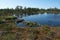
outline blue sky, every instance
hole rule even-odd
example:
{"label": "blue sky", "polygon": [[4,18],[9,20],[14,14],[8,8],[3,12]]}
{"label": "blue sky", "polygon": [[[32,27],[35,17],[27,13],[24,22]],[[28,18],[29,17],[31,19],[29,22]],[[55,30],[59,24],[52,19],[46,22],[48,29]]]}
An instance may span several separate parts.
{"label": "blue sky", "polygon": [[41,8],[54,8],[55,7],[60,8],[60,0],[0,0],[0,8],[15,8],[17,5],[25,7],[25,6],[28,7]]}

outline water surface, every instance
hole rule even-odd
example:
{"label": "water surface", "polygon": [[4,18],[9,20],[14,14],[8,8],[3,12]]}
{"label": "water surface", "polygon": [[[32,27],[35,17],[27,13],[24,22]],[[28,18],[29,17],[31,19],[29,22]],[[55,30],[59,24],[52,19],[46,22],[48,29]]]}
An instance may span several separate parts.
{"label": "water surface", "polygon": [[[26,20],[24,21],[36,22],[40,24],[40,25],[44,25],[55,26],[60,26],[60,14],[49,14],[45,13],[43,14],[39,14],[27,16],[22,17],[22,19]],[[20,23],[19,23],[18,25],[24,25]]]}

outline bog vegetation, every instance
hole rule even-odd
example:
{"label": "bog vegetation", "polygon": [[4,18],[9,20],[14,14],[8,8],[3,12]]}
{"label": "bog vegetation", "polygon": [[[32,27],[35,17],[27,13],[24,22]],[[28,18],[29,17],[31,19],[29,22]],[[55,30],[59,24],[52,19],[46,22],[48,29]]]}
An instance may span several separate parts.
{"label": "bog vegetation", "polygon": [[[4,9],[0,9],[0,40],[60,40],[60,28],[51,27],[46,25],[42,26],[38,25],[38,23],[34,22],[36,23],[28,22],[24,22],[25,26],[28,26],[24,28],[17,27],[14,21],[13,20],[17,17],[11,16],[15,14],[17,15],[21,14],[19,15],[31,15],[41,13],[41,14],[45,12],[49,13],[53,13],[57,14],[60,13],[60,9],[56,8],[42,9],[37,8],[33,8],[27,7],[29,8],[24,7],[24,8],[21,6],[17,6],[15,9],[11,8],[12,9],[8,8]],[[31,28],[34,26],[35,26],[35,28]]]}

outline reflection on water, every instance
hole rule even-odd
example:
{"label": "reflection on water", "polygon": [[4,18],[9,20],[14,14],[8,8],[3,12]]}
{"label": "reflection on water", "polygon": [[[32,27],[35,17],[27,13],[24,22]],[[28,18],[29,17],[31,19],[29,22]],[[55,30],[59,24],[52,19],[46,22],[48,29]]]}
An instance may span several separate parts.
{"label": "reflection on water", "polygon": [[36,22],[39,23],[40,25],[44,25],[55,26],[60,26],[60,14],[50,14],[44,13],[46,14],[39,14],[27,16],[21,17],[26,21]]}

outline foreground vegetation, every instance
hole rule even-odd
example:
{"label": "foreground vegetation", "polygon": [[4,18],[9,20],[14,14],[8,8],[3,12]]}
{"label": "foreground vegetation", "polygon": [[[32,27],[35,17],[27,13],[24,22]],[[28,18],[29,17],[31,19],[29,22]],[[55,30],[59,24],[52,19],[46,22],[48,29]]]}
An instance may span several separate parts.
{"label": "foreground vegetation", "polygon": [[16,26],[14,22],[9,22],[1,24],[0,25],[0,39],[3,40],[60,40],[60,27],[50,27],[46,25],[38,27],[33,27],[35,28],[30,27],[26,27],[22,28]]}

